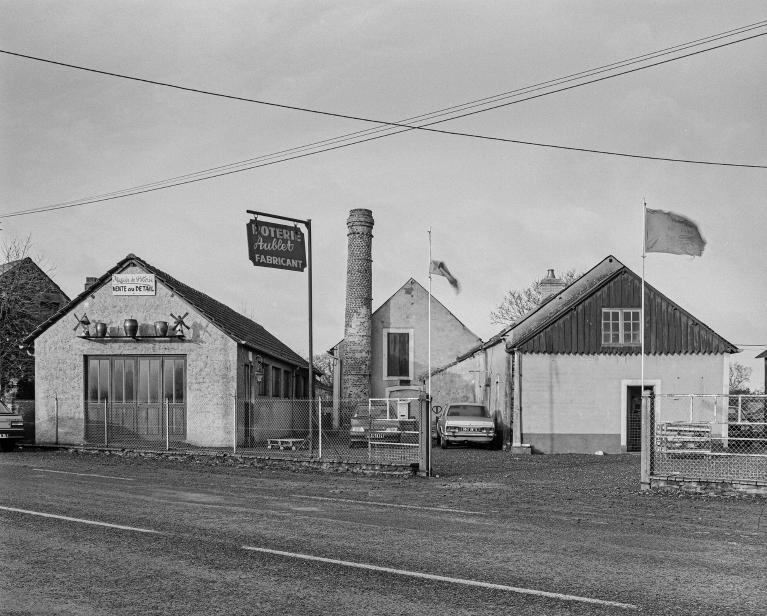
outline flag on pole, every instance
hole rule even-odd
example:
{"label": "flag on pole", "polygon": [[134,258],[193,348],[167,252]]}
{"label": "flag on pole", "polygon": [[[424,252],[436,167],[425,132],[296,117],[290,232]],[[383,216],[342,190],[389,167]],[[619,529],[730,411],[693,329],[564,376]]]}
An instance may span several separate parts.
{"label": "flag on pole", "polygon": [[645,252],[658,252],[684,255],[701,256],[703,252],[706,242],[703,238],[695,222],[684,216],[671,212],[659,210],[645,209]]}
{"label": "flag on pole", "polygon": [[451,273],[444,262],[445,261],[431,260],[429,270],[430,274],[435,274],[446,277],[451,286],[455,289],[457,293],[460,292],[460,283]]}

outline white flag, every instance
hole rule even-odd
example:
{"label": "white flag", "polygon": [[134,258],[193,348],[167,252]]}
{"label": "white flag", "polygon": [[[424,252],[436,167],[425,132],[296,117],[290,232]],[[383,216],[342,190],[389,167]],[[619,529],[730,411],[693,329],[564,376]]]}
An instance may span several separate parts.
{"label": "white flag", "polygon": [[451,273],[444,262],[445,261],[432,260],[430,263],[430,268],[429,270],[430,274],[435,274],[446,277],[451,286],[455,289],[457,293],[460,292],[460,284],[456,278]]}
{"label": "white flag", "polygon": [[645,252],[659,252],[683,255],[701,256],[706,243],[697,226],[692,220],[676,213],[658,210],[646,209],[645,228]]}

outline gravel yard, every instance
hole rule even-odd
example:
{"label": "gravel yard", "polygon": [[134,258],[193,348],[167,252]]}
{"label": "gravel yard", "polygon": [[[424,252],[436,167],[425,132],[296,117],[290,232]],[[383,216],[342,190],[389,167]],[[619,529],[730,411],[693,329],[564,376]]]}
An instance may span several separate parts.
{"label": "gravel yard", "polygon": [[[474,613],[563,614],[626,613],[620,609],[538,599],[513,594],[464,591],[452,585],[418,585],[395,577],[353,572],[344,567],[308,565],[241,551],[242,544],[464,578],[631,603],[652,614],[758,614],[767,599],[763,573],[754,565],[767,559],[767,499],[641,492],[638,455],[595,456],[591,455],[513,456],[501,451],[455,448],[434,451],[435,477],[366,475],[251,467],[226,457],[213,458],[217,464],[73,451],[18,451],[0,456],[0,518],[15,556],[4,564],[21,583],[18,610],[39,613],[64,604],[61,614],[143,613],[154,610],[177,614],[246,614],[256,606],[281,613],[426,613],[453,614]],[[158,530],[161,538],[85,526],[23,514],[22,509]],[[174,596],[173,609],[167,604],[167,588],[184,589]],[[293,604],[285,604],[285,593],[295,595]]]}

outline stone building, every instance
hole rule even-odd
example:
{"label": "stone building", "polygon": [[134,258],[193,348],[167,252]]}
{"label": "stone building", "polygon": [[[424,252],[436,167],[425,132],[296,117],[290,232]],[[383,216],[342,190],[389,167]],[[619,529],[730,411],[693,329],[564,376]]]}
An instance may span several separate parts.
{"label": "stone building", "polygon": [[248,414],[239,417],[235,428],[235,397],[246,403],[260,397],[281,399],[307,396],[308,362],[259,324],[162,271],[131,253],[99,278],[89,278],[84,291],[28,335],[27,342],[34,342],[37,380],[36,397],[36,442],[80,443],[101,441],[106,418],[110,426],[119,426],[122,437],[143,441],[164,441],[197,446],[228,446],[254,427],[242,425]]}
{"label": "stone building", "polygon": [[56,283],[29,256],[0,264],[0,397],[11,397],[19,399],[32,399],[34,395],[34,361],[29,349],[21,348],[22,340],[41,323],[59,310],[69,299]]}
{"label": "stone building", "polygon": [[[433,372],[432,392],[436,405],[456,400],[484,402],[504,426],[504,446],[520,452],[561,453],[616,453],[641,450],[641,416],[641,278],[611,255],[567,286],[558,285],[551,269],[547,278],[553,292],[532,311],[488,340]],[[737,348],[652,286],[645,283],[645,389],[658,394],[727,394],[729,355],[738,352]],[[664,401],[664,416],[671,419],[687,417],[686,402]]]}
{"label": "stone building", "polygon": [[[338,425],[341,401],[366,402],[369,398],[408,397],[425,390],[424,379],[428,369],[428,332],[429,292],[413,278],[408,279],[398,290],[373,312],[372,307],[372,238],[373,218],[370,210],[351,210],[348,220],[348,247],[345,333],[343,339],[328,352],[337,359],[334,387],[334,423]],[[432,316],[432,365],[441,365],[481,343],[480,338],[473,333],[439,301],[431,295]]]}

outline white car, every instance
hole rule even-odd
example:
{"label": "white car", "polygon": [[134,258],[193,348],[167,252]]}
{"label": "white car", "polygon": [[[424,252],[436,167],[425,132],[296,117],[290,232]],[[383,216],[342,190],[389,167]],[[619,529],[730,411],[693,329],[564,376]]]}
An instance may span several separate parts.
{"label": "white car", "polygon": [[443,449],[452,443],[491,445],[495,439],[495,426],[494,421],[484,404],[472,403],[452,403],[446,408],[437,421],[437,434],[440,445]]}

